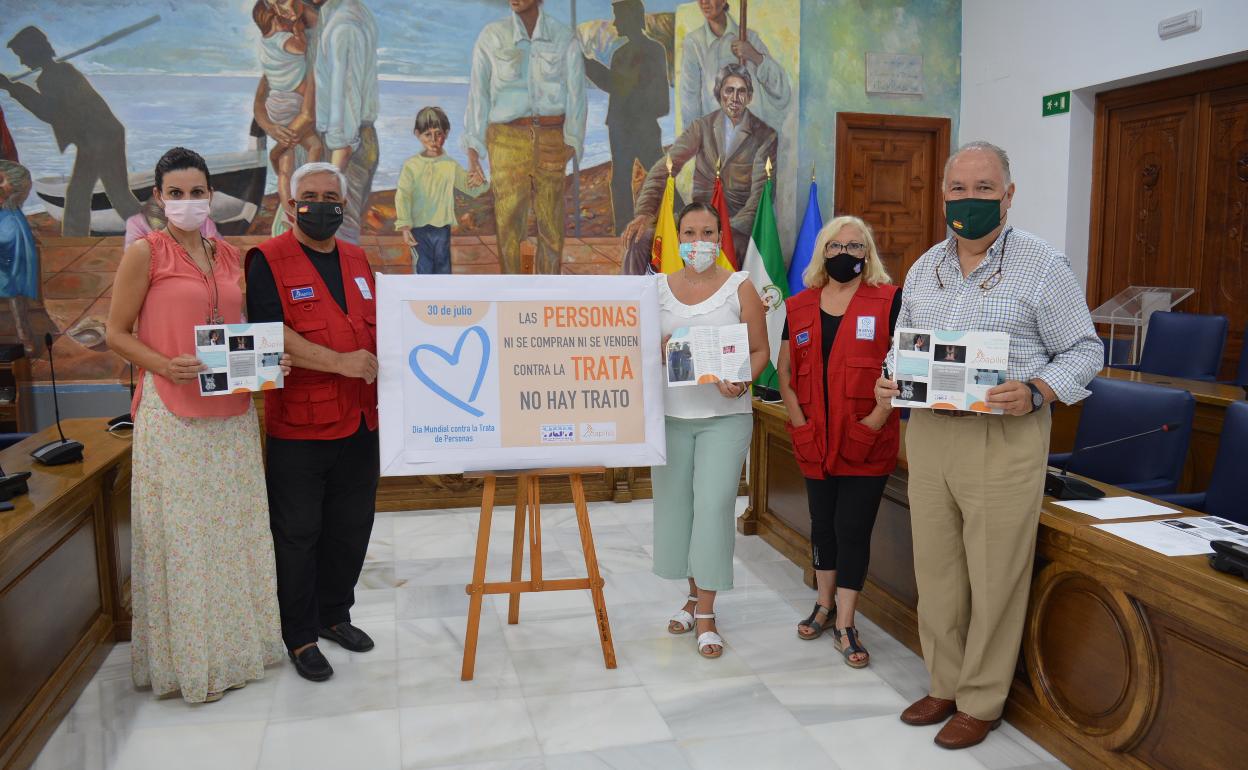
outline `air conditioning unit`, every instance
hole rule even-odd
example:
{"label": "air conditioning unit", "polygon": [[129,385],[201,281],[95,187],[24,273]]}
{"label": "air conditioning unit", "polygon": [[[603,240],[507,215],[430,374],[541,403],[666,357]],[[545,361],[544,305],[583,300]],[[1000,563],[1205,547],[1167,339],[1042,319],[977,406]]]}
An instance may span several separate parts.
{"label": "air conditioning unit", "polygon": [[1202,12],[1199,8],[1191,11],[1161,20],[1158,24],[1158,34],[1161,39],[1165,40],[1197,31],[1202,27]]}

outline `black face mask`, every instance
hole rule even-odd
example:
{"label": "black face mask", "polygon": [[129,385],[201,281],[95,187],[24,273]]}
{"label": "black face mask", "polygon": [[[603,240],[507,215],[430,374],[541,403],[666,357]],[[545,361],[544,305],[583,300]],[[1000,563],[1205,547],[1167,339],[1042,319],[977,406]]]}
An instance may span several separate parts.
{"label": "black face mask", "polygon": [[824,260],[824,269],[830,278],[840,283],[848,283],[861,275],[865,265],[865,258],[856,258],[846,252],[842,252]]}
{"label": "black face mask", "polygon": [[299,201],[295,205],[297,227],[307,236],[316,241],[326,241],[333,237],[343,222],[343,203],[333,202]]}

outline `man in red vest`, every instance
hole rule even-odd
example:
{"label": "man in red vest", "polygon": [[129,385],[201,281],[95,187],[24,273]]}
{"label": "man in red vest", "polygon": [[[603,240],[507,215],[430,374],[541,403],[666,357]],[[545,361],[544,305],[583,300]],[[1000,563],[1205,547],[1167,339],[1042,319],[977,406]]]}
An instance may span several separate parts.
{"label": "man in red vest", "polygon": [[318,637],[330,639],[353,653],[373,649],[373,639],[350,623],[350,610],[373,524],[378,476],[376,317],[372,272],[362,248],[334,237],[343,220],[346,180],[334,164],[309,162],[292,175],[290,209],[296,214],[295,228],[252,249],[247,256],[248,321],[285,323],[285,348],[294,364],[281,389],[266,391],[265,411],[267,482],[283,637],[299,675],[316,682],[328,679],[334,671],[317,646]]}

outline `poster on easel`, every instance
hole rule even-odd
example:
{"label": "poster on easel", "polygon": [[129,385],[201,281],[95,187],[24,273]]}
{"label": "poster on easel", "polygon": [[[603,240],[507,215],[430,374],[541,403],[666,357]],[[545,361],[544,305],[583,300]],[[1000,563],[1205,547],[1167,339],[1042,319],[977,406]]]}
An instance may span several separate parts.
{"label": "poster on easel", "polygon": [[396,476],[456,473],[467,471],[575,466],[635,467],[665,463],[663,396],[664,379],[656,286],[652,276],[483,276],[377,275],[380,436],[382,474]]}

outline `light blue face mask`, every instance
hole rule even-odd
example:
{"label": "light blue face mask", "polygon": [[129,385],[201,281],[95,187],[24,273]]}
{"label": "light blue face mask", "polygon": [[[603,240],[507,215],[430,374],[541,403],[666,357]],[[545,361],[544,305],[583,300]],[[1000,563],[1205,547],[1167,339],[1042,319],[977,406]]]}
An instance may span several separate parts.
{"label": "light blue face mask", "polygon": [[714,264],[719,250],[718,244],[708,241],[694,241],[679,243],[679,253],[682,260],[686,265],[690,266],[697,272],[702,273]]}

